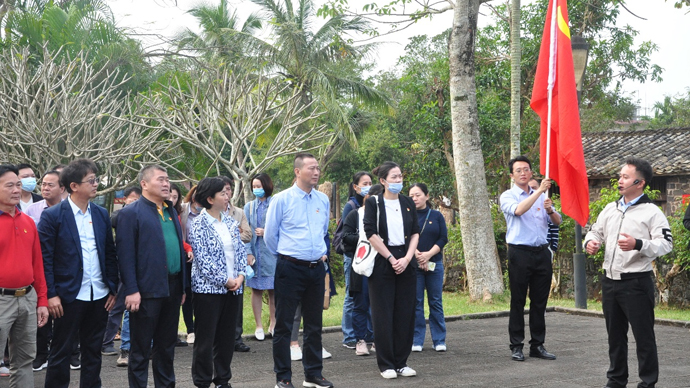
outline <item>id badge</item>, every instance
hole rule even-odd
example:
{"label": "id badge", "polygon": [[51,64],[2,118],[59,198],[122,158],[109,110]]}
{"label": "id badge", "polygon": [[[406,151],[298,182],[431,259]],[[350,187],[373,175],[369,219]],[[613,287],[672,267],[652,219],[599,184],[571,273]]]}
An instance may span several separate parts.
{"label": "id badge", "polygon": [[436,263],[431,261],[427,263],[428,269],[428,271],[434,271],[436,266]]}

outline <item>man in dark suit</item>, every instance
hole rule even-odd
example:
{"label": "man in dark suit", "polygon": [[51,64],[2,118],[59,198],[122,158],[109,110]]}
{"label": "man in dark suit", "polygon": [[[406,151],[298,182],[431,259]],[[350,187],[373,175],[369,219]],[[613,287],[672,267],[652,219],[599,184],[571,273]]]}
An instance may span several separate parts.
{"label": "man in dark suit", "polygon": [[129,311],[131,342],[128,370],[129,386],[133,388],[147,388],[149,356],[153,353],[152,363],[155,387],[175,388],[175,377],[173,364],[180,310],[180,306],[184,301],[184,290],[189,283],[185,268],[186,256],[182,244],[183,240],[178,215],[168,198],[170,194],[170,183],[166,170],[160,166],[153,165],[142,168],[138,177],[142,190],[142,197],[119,212],[117,224],[117,249],[122,280],[122,289],[125,296],[125,307]]}
{"label": "man in dark suit", "polygon": [[80,378],[80,387],[100,387],[101,356],[100,351],[108,314],[114,303],[119,279],[117,260],[110,219],[106,210],[89,201],[96,196],[99,179],[96,175],[97,167],[93,161],[86,159],[78,159],[69,164],[62,172],[60,178],[63,185],[70,194],[67,200],[45,210],[38,225],[48,291],[48,309],[55,321],[53,338],[47,367],[46,388],[68,388],[70,380],[70,357],[75,342],[79,341],[81,345],[82,363]]}

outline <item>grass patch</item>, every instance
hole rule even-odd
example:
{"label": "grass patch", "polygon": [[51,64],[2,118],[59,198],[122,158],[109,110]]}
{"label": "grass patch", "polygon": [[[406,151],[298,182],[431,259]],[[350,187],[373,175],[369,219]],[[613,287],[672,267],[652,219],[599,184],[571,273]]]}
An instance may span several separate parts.
{"label": "grass patch", "polygon": [[[443,297],[444,312],[447,316],[510,310],[510,292],[495,296],[491,303],[486,303],[479,301],[471,301],[467,293],[444,292]],[[343,300],[345,291],[344,287],[337,287],[338,294],[332,297],[330,308],[324,311],[323,318],[323,327],[341,325]],[[665,306],[657,306],[655,312],[656,318],[690,321],[690,309],[683,309]],[[245,335],[252,335],[256,327],[251,306],[251,292],[249,288],[244,295],[243,312],[244,316],[243,327]],[[557,299],[551,298],[547,306],[555,306],[575,308],[575,302],[571,299]],[[588,300],[586,309],[594,311],[602,311],[601,302],[594,300]],[[266,331],[269,326],[269,319],[268,306],[264,303],[262,311],[262,321]],[[180,314],[179,332],[187,332],[183,321],[182,314]],[[428,306],[425,305],[425,313],[428,317]]]}

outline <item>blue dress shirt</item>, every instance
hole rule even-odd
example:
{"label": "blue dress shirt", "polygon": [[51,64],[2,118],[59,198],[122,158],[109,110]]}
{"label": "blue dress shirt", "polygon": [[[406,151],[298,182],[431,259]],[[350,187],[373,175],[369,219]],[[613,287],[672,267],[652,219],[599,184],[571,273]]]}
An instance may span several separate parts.
{"label": "blue dress shirt", "polygon": [[98,300],[107,296],[109,292],[108,288],[104,282],[100,265],[93,226],[91,212],[90,201],[85,214],[68,196],[68,200],[73,213],[79,234],[83,260],[83,274],[81,287],[76,299],[83,301],[91,301]]}
{"label": "blue dress shirt", "polygon": [[644,194],[644,193],[627,203],[625,203],[625,196],[621,197],[620,201],[619,202],[619,206],[620,210],[624,212],[631,206],[638,202],[640,199]]}
{"label": "blue dress shirt", "polygon": [[547,197],[542,193],[529,210],[520,216],[514,214],[520,202],[526,200],[534,191],[531,187],[529,192],[526,192],[515,184],[511,189],[504,192],[500,198],[500,207],[503,213],[507,223],[506,242],[509,244],[520,245],[539,246],[547,244],[548,223],[550,218],[544,207],[544,201]]}
{"label": "blue dress shirt", "polygon": [[264,234],[264,239],[267,247],[272,254],[276,255],[280,254],[293,257],[300,260],[309,261],[317,260],[327,253],[327,249],[324,237],[328,232],[330,206],[328,197],[322,193],[312,189],[310,193],[303,192],[296,184],[290,188],[274,196],[266,216],[266,222]]}

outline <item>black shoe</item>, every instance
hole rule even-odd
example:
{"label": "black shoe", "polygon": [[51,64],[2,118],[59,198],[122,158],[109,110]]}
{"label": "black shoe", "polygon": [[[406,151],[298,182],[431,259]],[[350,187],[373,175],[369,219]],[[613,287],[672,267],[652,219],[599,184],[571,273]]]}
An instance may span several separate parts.
{"label": "black shoe", "polygon": [[546,351],[543,345],[539,345],[536,349],[531,349],[529,355],[530,357],[534,357],[549,360],[555,360],[556,356]]}
{"label": "black shoe", "polygon": [[182,340],[178,337],[177,341],[175,346],[178,347],[187,347],[188,345],[188,343],[187,342]]}
{"label": "black shoe", "polygon": [[332,383],[321,376],[317,377],[305,377],[303,384],[304,387],[321,388],[333,388],[334,386]]}
{"label": "black shoe", "polygon": [[37,372],[47,368],[47,361],[41,360],[39,359],[35,359],[32,364],[32,368],[34,372]]}
{"label": "black shoe", "polygon": [[522,349],[523,348],[516,348],[512,349],[512,357],[511,355],[512,360],[517,361],[524,361],[525,359]]}
{"label": "black shoe", "polygon": [[350,349],[355,349],[357,341],[348,341],[350,342],[345,342],[343,343],[343,347]]}
{"label": "black shoe", "polygon": [[243,343],[236,343],[234,349],[237,352],[248,352],[250,351],[250,347],[247,345]]}
{"label": "black shoe", "polygon": [[214,386],[217,388],[232,388],[231,384],[227,383],[229,384],[224,384]]}
{"label": "black shoe", "polygon": [[288,380],[281,380],[276,383],[275,388],[294,388],[293,384]]}

